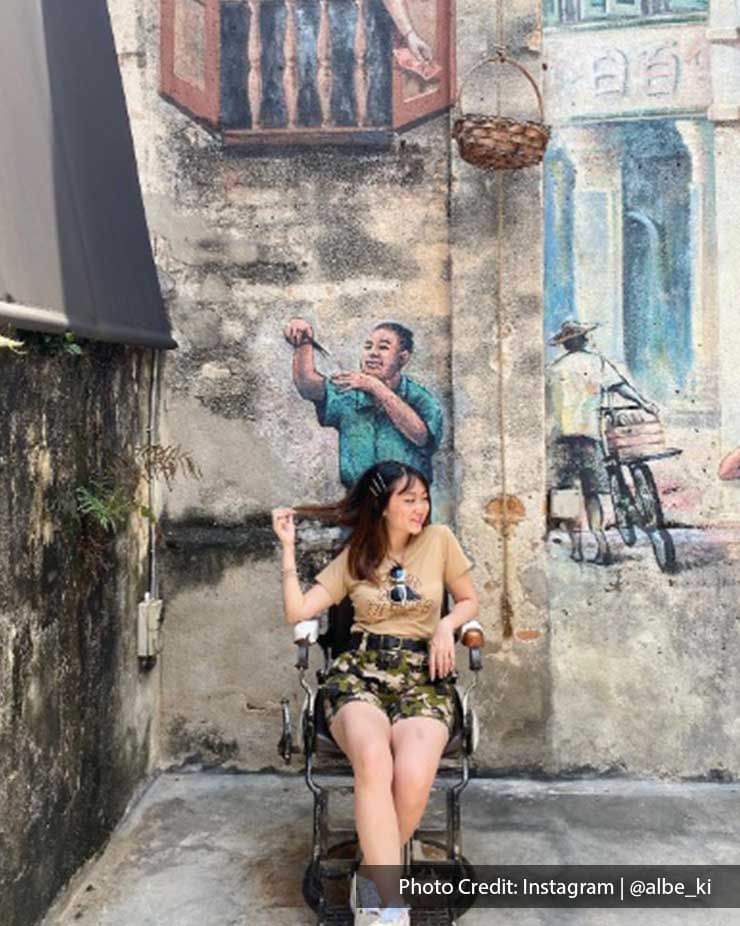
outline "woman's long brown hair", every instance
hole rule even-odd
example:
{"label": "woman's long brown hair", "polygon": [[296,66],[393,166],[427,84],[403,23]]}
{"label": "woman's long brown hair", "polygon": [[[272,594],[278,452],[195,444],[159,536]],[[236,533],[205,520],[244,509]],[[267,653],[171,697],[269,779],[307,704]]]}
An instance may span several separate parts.
{"label": "woman's long brown hair", "polygon": [[[377,569],[387,552],[388,538],[383,514],[391,497],[397,490],[406,491],[415,480],[419,480],[429,494],[429,483],[422,473],[413,468],[395,461],[381,461],[365,471],[345,497],[333,504],[296,506],[294,510],[299,516],[316,518],[351,528],[351,533],[345,545],[348,549],[348,573],[354,578],[361,581],[377,582]],[[428,524],[431,517],[431,507],[424,526]]]}

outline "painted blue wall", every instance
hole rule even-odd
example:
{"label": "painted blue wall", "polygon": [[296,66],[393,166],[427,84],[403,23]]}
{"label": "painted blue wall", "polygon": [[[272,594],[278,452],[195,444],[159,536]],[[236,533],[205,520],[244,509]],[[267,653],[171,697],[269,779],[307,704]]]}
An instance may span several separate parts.
{"label": "painted blue wall", "polygon": [[[690,375],[693,359],[691,318],[692,314],[692,201],[690,157],[672,120],[644,120],[603,127],[613,144],[616,133],[622,162],[614,167],[622,177],[622,209],[623,261],[621,290],[623,337],[622,352],[630,374],[655,400],[664,401],[681,395]],[[580,317],[574,294],[574,217],[575,173],[566,149],[556,135],[545,163],[544,186],[545,214],[545,335],[550,336],[565,318]],[[605,240],[604,218],[596,208],[592,210],[593,226],[578,248],[592,248],[594,264]],[[599,191],[583,190],[578,196],[599,196]],[[619,287],[621,282],[615,275],[614,286]],[[619,330],[619,319],[615,319],[614,330]]]}

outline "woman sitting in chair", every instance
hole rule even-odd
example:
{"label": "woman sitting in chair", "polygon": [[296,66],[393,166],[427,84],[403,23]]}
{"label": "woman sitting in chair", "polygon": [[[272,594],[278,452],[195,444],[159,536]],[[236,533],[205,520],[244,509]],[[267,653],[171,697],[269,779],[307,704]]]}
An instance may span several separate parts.
{"label": "woman sitting in chair", "polygon": [[[436,773],[454,721],[454,692],[450,676],[455,666],[455,631],[478,614],[478,602],[469,571],[472,565],[448,527],[430,522],[429,486],[421,473],[396,461],[384,461],[367,470],[344,499],[335,505],[274,510],[273,527],[283,546],[283,589],[285,613],[290,624],[308,620],[349,595],[356,611],[349,650],[334,659],[324,685],[325,710],[333,738],[351,761],[354,774],[355,822],[365,866],[399,866],[403,845],[412,837],[422,817]],[[304,595],[295,572],[295,514],[327,518],[352,529],[341,554],[316,576],[316,582]],[[380,898],[366,878],[353,879],[352,898],[356,926],[385,923],[408,924],[408,913],[390,884],[379,884]],[[453,595],[454,607],[444,618],[440,618],[445,588]]]}

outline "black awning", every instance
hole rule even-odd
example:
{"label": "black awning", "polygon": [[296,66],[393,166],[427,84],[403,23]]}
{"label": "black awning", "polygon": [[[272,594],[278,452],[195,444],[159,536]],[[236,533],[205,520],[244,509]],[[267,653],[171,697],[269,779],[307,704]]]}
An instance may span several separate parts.
{"label": "black awning", "polygon": [[106,0],[4,0],[0,5],[0,319],[17,327],[52,332],[73,331],[77,336],[161,348],[175,347],[160,291],[145,218],[129,124]]}

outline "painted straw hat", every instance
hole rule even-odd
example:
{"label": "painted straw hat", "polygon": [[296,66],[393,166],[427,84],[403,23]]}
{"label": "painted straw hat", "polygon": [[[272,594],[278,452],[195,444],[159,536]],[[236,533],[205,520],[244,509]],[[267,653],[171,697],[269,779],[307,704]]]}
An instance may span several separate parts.
{"label": "painted straw hat", "polygon": [[562,344],[569,340],[586,335],[598,327],[598,323],[590,323],[580,322],[573,320],[566,320],[561,325],[558,331],[552,335],[548,343],[553,346]]}

